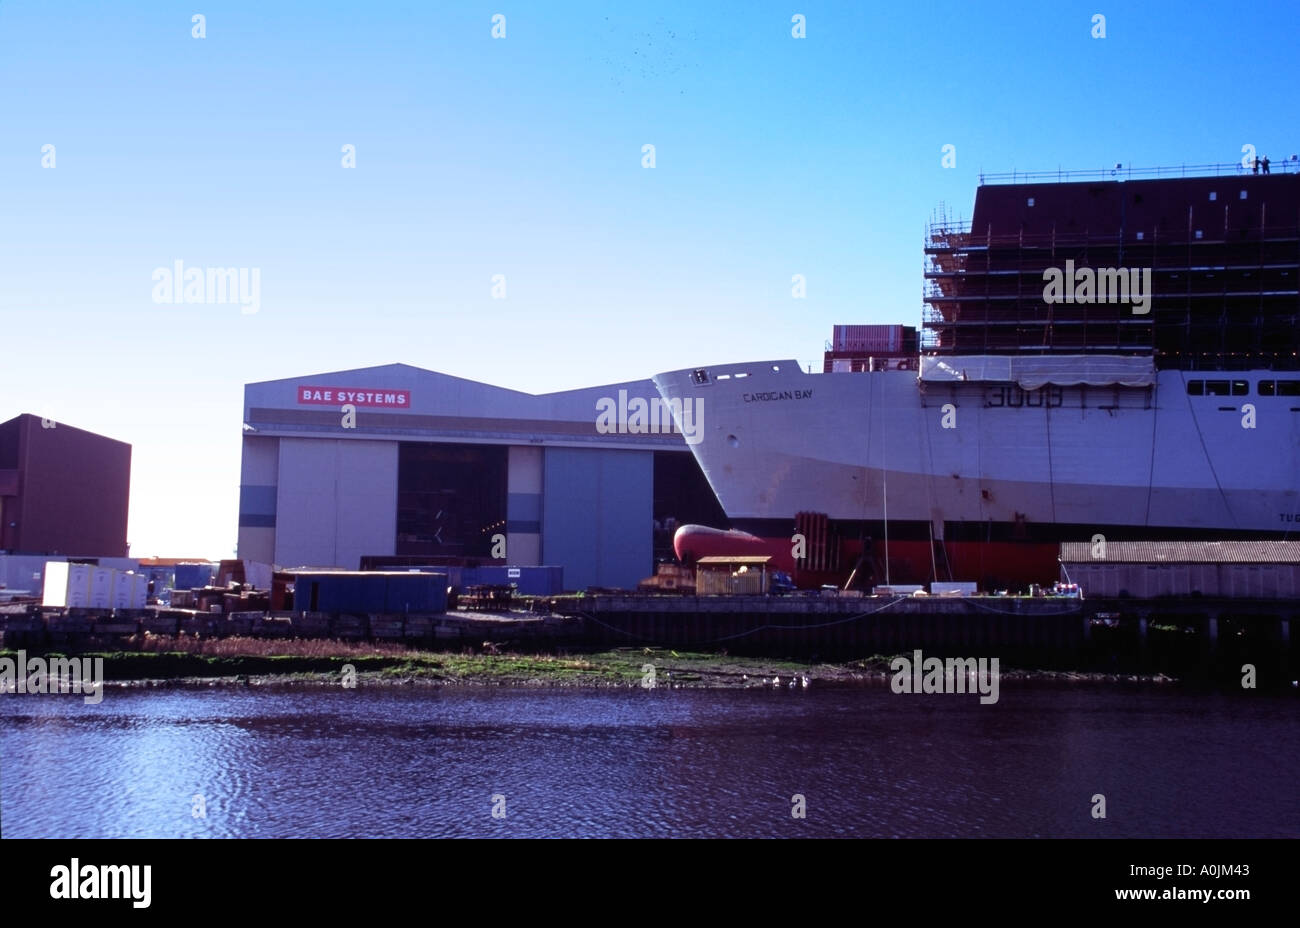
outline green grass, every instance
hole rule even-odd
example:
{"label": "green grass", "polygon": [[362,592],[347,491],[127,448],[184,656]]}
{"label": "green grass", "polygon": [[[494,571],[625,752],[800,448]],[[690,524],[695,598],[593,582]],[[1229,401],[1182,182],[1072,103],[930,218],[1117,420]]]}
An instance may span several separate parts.
{"label": "green grass", "polygon": [[[131,642],[138,650],[77,653],[78,657],[103,658],[105,681],[212,680],[338,684],[345,665],[352,664],[360,685],[414,683],[441,685],[539,685],[581,687],[640,687],[645,664],[654,665],[656,687],[719,688],[771,687],[774,676],[786,687],[793,676],[807,676],[816,686],[856,684],[888,677],[892,655],[876,655],[836,664],[811,664],[790,660],[730,656],[726,653],[687,652],[637,647],[559,654],[425,650],[398,645],[320,640],[241,638],[211,639],[150,636]],[[1002,673],[1034,673],[1004,665]],[[29,656],[55,656],[58,652],[41,653],[28,649]],[[0,651],[0,656],[15,657],[15,651]]]}

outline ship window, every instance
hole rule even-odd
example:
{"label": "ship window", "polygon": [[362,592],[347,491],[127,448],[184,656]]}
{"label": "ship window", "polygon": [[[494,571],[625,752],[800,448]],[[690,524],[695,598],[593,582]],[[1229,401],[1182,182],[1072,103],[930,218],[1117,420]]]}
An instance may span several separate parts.
{"label": "ship window", "polygon": [[1247,191],[1243,189],[1239,193],[1239,199],[1243,200],[1247,199]]}
{"label": "ship window", "polygon": [[1206,380],[1205,395],[1214,396],[1226,396],[1230,395],[1228,380]]}
{"label": "ship window", "polygon": [[1204,381],[1200,380],[1193,380],[1187,382],[1187,390],[1189,395],[1199,396],[1204,395]]}
{"label": "ship window", "polygon": [[1027,207],[1034,207],[1035,203],[1035,198],[1029,197],[1027,200]]}
{"label": "ship window", "polygon": [[1300,396],[1300,380],[1279,380],[1277,383],[1277,392],[1279,396]]}
{"label": "ship window", "polygon": [[1258,382],[1257,388],[1259,396],[1274,396],[1276,392],[1276,382],[1272,380],[1262,380]]}
{"label": "ship window", "polygon": [[1242,380],[1234,380],[1232,383],[1232,395],[1249,395],[1249,382]]}
{"label": "ship window", "polygon": [[1144,239],[1144,232],[1138,231],[1136,234],[1136,238],[1139,242]]}
{"label": "ship window", "polygon": [[1199,230],[1195,230],[1195,239],[1199,240],[1203,238],[1203,234],[1202,230],[1197,229]]}
{"label": "ship window", "polygon": [[1209,199],[1211,202],[1216,201],[1217,197],[1217,193],[1214,191],[1209,192]]}

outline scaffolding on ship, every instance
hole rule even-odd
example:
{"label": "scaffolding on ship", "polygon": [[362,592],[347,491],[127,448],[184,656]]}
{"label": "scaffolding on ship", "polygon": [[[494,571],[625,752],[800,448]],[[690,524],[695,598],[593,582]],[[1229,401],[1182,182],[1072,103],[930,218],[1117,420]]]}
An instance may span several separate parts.
{"label": "scaffolding on ship", "polygon": [[[1019,218],[1007,211],[979,230],[940,211],[927,226],[922,348],[926,354],[969,355],[1054,353],[1151,355],[1158,367],[1191,370],[1300,369],[1300,213],[1293,208],[1270,210],[1266,194],[1251,200],[1230,183],[1223,186],[1221,204],[1212,191],[1208,210],[1187,205],[1187,225],[1167,223],[1138,228],[1125,222],[1123,204],[1156,193],[1149,182],[1134,182],[1118,197],[1121,207],[1115,227],[1074,229],[1065,217],[1052,221],[1049,231],[1026,233],[1023,218],[1016,234],[1002,232]],[[1068,260],[1078,268],[1135,268],[1151,270],[1150,311],[1138,314],[1130,302],[1046,302],[1044,271],[1063,268]],[[988,175],[989,182],[1035,180],[1078,181],[1069,171],[1046,175]],[[1165,178],[1177,176],[1178,169],[1145,169],[1124,175]],[[1203,176],[1229,176],[1228,166],[1198,166]],[[1300,177],[1279,174],[1269,184],[1295,186]],[[1288,204],[1295,203],[1294,189],[1272,186]]]}

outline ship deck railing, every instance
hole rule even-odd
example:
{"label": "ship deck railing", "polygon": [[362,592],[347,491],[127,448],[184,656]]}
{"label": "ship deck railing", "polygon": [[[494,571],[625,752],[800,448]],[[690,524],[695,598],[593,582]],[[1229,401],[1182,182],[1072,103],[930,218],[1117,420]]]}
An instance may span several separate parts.
{"label": "ship deck railing", "polygon": [[[1187,164],[1138,168],[1117,164],[1110,167],[1092,170],[1022,171],[979,173],[979,184],[1009,184],[1123,180],[1192,177],[1244,176],[1255,174],[1247,159],[1224,163]],[[1269,174],[1300,173],[1300,157],[1294,154],[1284,160],[1270,161]]]}
{"label": "ship deck railing", "polygon": [[1106,247],[1145,250],[1180,248],[1190,251],[1210,251],[1228,246],[1236,249],[1259,248],[1263,245],[1291,245],[1300,235],[1300,227],[1295,223],[1271,225],[1252,228],[1249,239],[1228,235],[1232,230],[1202,229],[1202,238],[1196,238],[1194,229],[1182,234],[1153,230],[1139,238],[1138,230],[1095,232],[1066,232],[1020,233],[993,235],[989,230],[973,233],[970,221],[936,224],[929,227],[923,251],[929,260],[943,259],[959,263],[966,254],[987,252],[992,248],[1019,249],[1026,252],[1045,251],[1074,247],[1102,248]]}

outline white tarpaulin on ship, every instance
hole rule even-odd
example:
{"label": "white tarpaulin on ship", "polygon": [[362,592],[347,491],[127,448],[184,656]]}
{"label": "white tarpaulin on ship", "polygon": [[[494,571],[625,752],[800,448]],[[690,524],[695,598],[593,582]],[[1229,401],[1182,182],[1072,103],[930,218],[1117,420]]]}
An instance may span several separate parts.
{"label": "white tarpaulin on ship", "polygon": [[1120,385],[1134,387],[1152,386],[1157,372],[1152,357],[1117,355],[1070,355],[1036,356],[986,355],[981,356],[922,356],[921,361],[920,380],[934,382],[966,381],[1014,383],[1025,390],[1033,390],[1049,384],[1063,386],[1083,385],[1096,386]]}

